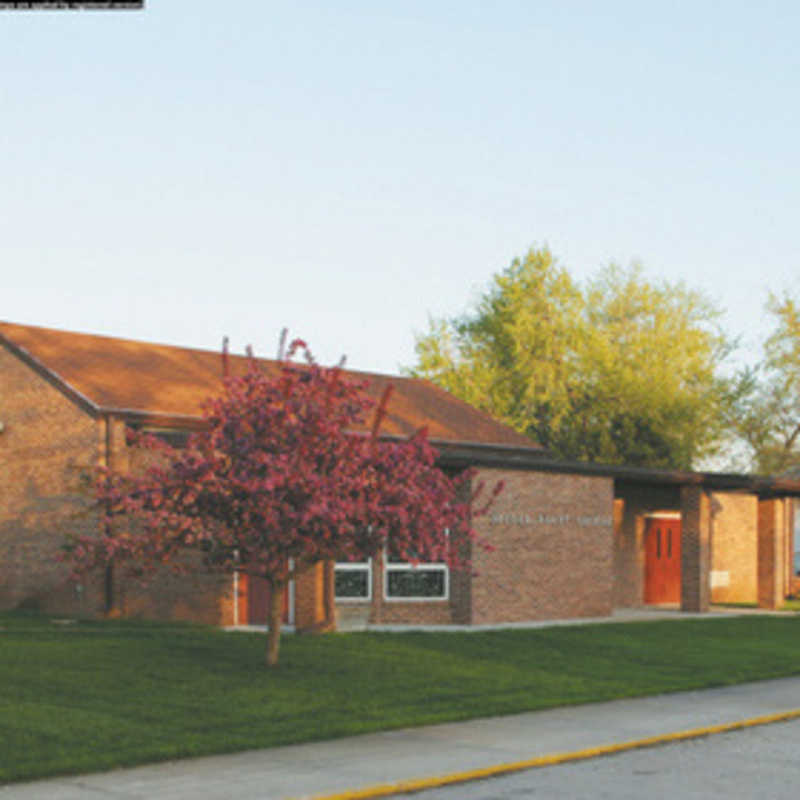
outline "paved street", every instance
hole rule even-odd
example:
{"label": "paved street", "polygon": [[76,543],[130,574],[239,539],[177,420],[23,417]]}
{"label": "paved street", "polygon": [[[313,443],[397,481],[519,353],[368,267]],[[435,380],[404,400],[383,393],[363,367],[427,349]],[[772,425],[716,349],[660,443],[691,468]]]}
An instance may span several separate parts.
{"label": "paved street", "polygon": [[800,761],[797,754],[800,740],[800,721],[796,720],[588,760],[516,773],[508,776],[395,797],[418,800],[519,800],[525,798],[614,800],[698,800],[707,798],[785,800],[796,800],[800,791]]}

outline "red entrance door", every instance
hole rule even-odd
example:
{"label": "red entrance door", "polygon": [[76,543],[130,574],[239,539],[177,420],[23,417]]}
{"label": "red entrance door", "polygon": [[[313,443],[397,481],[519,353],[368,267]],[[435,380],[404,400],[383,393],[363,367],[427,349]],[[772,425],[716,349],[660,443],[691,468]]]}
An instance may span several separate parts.
{"label": "red entrance door", "polygon": [[[238,582],[238,588],[239,620],[241,624],[262,625],[267,624],[270,589],[268,582],[262,577],[239,573]],[[283,624],[290,624],[289,585],[284,588],[283,617]]]}
{"label": "red entrance door", "polygon": [[681,518],[666,518],[654,517],[648,519],[645,534],[645,603],[673,603],[680,602],[681,596]]}

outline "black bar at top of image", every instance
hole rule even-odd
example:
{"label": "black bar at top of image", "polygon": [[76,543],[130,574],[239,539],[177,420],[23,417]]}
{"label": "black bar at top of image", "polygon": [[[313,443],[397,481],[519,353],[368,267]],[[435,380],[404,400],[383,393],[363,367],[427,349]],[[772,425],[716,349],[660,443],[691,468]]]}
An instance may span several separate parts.
{"label": "black bar at top of image", "polygon": [[59,2],[51,0],[28,0],[24,2],[4,2],[0,0],[0,11],[27,10],[144,10],[144,0],[111,0],[91,2],[71,2],[67,1]]}

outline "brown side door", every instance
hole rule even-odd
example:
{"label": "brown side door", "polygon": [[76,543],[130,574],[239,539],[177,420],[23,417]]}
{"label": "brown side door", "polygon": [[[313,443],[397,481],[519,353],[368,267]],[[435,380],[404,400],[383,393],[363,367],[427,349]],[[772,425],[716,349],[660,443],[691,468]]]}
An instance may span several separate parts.
{"label": "brown side door", "polygon": [[647,519],[645,534],[645,603],[653,604],[681,602],[681,522],[679,518],[654,518]]}
{"label": "brown side door", "polygon": [[[238,584],[239,618],[241,624],[263,625],[267,623],[270,588],[268,582],[262,577],[247,574],[243,572],[239,574]],[[283,617],[283,624],[289,624],[289,589],[288,585],[284,588]]]}

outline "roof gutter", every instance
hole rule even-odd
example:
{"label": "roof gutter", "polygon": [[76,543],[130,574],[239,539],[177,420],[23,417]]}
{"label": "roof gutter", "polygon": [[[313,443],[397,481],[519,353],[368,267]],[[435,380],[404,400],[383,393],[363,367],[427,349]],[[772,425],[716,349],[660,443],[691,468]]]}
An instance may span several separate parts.
{"label": "roof gutter", "polygon": [[520,448],[516,453],[512,447],[505,452],[480,451],[470,448],[460,448],[456,445],[443,448],[440,462],[455,466],[481,466],[505,469],[519,469],[610,478],[616,482],[643,485],[695,486],[712,491],[734,491],[756,493],[762,498],[791,496],[800,498],[800,479],[727,473],[699,472],[647,468],[576,461],[561,461],[534,451],[525,452]]}
{"label": "roof gutter", "polygon": [[100,412],[109,415],[114,415],[133,425],[142,426],[146,425],[155,427],[179,430],[202,430],[205,426],[204,419],[199,415],[179,414],[162,412],[144,411],[140,409],[134,409],[111,407],[99,407]]}

